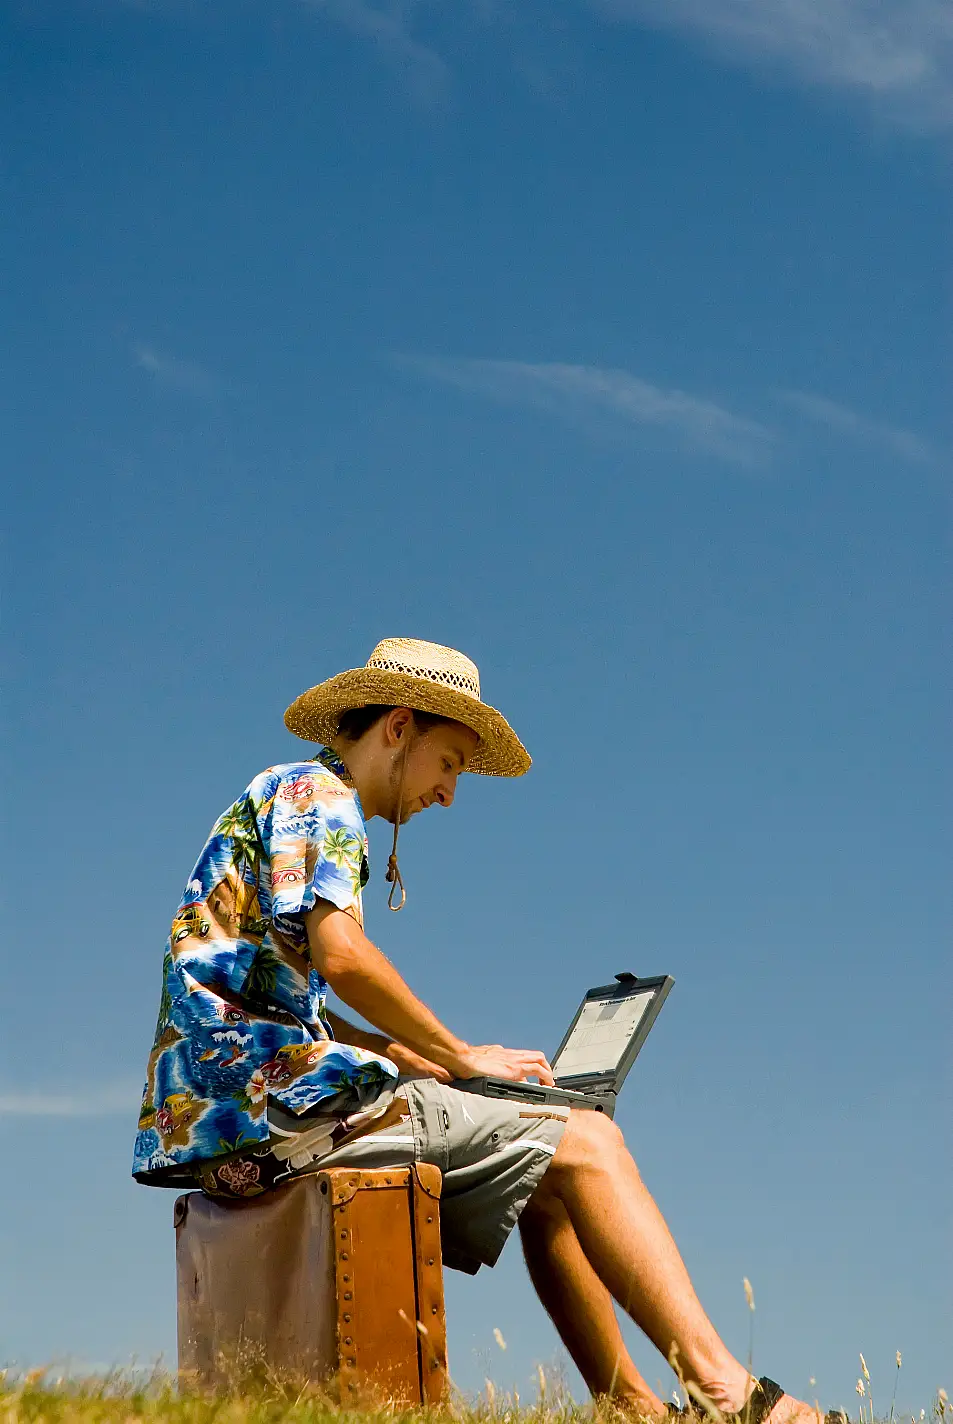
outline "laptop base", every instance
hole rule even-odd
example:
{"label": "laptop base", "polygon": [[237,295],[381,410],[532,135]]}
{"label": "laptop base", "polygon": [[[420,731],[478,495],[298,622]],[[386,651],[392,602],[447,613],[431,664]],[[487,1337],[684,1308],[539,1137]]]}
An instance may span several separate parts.
{"label": "laptop base", "polygon": [[499,1099],[507,1099],[535,1106],[558,1105],[571,1108],[583,1108],[604,1113],[612,1119],[615,1111],[617,1096],[615,1092],[609,1091],[588,1093],[522,1081],[522,1082],[493,1077],[454,1080],[448,1085],[457,1090]]}

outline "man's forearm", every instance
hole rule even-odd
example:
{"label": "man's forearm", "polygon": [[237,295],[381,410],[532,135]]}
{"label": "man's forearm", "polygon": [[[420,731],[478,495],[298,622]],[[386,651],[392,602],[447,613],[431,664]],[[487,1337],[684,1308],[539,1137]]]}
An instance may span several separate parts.
{"label": "man's forearm", "polygon": [[360,1029],[338,1014],[328,1011],[326,1015],[337,1041],[353,1045],[386,1058],[395,1063],[401,1073],[414,1077],[432,1077],[444,1082],[452,1081],[454,1075],[431,1060],[416,1053],[405,1045],[387,1037]]}
{"label": "man's forearm", "polygon": [[417,998],[391,963],[365,936],[357,924],[343,912],[326,910],[322,907],[305,916],[313,963],[341,1000],[392,1039],[451,1072],[457,1071],[469,1046],[457,1037]]}

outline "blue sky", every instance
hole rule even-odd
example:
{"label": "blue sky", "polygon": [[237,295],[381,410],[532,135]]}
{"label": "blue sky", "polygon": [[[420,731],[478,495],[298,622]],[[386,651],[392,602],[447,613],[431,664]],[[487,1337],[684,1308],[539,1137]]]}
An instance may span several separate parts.
{"label": "blue sky", "polygon": [[[3,15],[6,370],[7,928],[0,978],[0,1352],[6,1361],[116,1363],[174,1351],[171,1198],[127,1178],[167,923],[210,823],[256,772],[301,752],[280,715],[303,687],[364,660],[380,636],[422,636],[466,650],[536,759],[521,783],[466,782],[452,811],[420,818],[402,851],[410,901],[400,918],[386,914],[380,829],[367,926],[416,987],[461,1036],[554,1048],[582,990],[624,968],[674,974],[677,985],[626,1088],[619,1120],[721,1332],[739,1354],[749,1347],[743,1276],[755,1285],[755,1365],[796,1392],[851,1406],[861,1349],[886,1406],[896,1350],[904,1352],[898,1402],[917,1412],[949,1377],[949,668],[940,651],[949,602],[949,148],[953,117],[953,21],[931,0],[716,0],[412,3],[18,3]],[[512,1244],[496,1272],[449,1280],[451,1365],[466,1389],[490,1375],[525,1392],[558,1348]],[[635,1357],[653,1382],[668,1373],[633,1332]]]}

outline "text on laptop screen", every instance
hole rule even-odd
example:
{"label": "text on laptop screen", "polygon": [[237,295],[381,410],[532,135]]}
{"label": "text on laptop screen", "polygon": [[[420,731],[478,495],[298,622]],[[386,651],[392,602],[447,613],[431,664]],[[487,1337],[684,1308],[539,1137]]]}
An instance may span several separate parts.
{"label": "text on laptop screen", "polygon": [[653,1000],[655,993],[654,989],[624,997],[610,997],[586,1000],[567,1042],[553,1063],[555,1079],[578,1075],[609,1072],[615,1069],[622,1058],[639,1023]]}

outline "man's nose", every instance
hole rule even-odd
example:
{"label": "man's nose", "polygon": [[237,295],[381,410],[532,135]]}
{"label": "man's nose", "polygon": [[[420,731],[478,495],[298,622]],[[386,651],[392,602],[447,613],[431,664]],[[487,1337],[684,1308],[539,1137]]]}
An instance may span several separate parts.
{"label": "man's nose", "polygon": [[447,780],[440,783],[435,789],[434,794],[435,798],[441,806],[447,807],[451,805],[454,799],[455,792],[456,778],[451,782]]}

